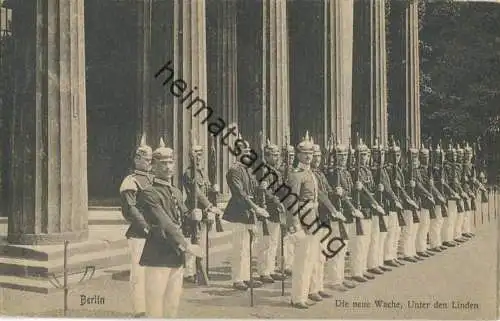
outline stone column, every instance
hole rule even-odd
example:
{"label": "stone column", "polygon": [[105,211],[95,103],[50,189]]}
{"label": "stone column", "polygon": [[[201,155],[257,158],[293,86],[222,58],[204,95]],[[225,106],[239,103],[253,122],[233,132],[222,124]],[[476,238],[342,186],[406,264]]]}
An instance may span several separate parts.
{"label": "stone column", "polygon": [[8,237],[9,242],[20,244],[48,244],[59,243],[67,240],[75,242],[85,240],[88,234],[87,224],[88,218],[86,127],[85,66],[84,0],[60,1],[52,0],[40,1],[21,1],[15,3],[13,22],[13,32],[16,43],[16,97],[12,120],[13,128],[11,139],[12,143],[12,155]]}
{"label": "stone column", "polygon": [[155,113],[151,109],[151,89],[150,84],[153,77],[151,70],[151,59],[152,15],[152,0],[141,0],[136,3],[137,9],[137,27],[138,32],[137,43],[137,96],[138,116],[140,120],[139,132],[137,134],[137,144],[143,132],[146,134],[148,144],[154,148],[158,143],[158,134],[153,128],[155,117]]}
{"label": "stone column", "polygon": [[[214,46],[216,52],[215,63],[215,71],[216,77],[211,79],[215,84],[214,95],[214,108],[224,121],[228,127],[236,126],[238,122],[238,79],[237,56],[237,1],[216,1],[209,2],[215,7],[216,19]],[[234,156],[230,152],[228,148],[219,143],[220,137],[216,137],[215,142],[218,164],[216,164],[217,174],[217,183],[221,188],[222,193],[229,195],[229,191],[225,177],[225,175],[235,160]],[[232,145],[233,141],[228,143]]]}
{"label": "stone column", "polygon": [[398,133],[402,140],[409,143],[411,147],[419,147],[421,142],[420,121],[419,68],[419,48],[418,25],[418,1],[412,0],[396,1],[391,2],[391,25],[392,51],[394,66],[394,75],[391,81],[391,101],[394,106],[393,109],[395,115],[394,131]]}
{"label": "stone column", "polygon": [[[174,34],[176,38],[174,42],[174,61],[175,79],[179,78],[185,81],[187,88],[183,97],[192,90],[193,94],[183,102],[178,99],[174,99],[174,117],[175,121],[173,135],[174,147],[178,155],[178,165],[179,173],[187,168],[189,164],[189,154],[191,146],[190,135],[195,138],[198,144],[205,146],[204,161],[204,168],[207,169],[208,157],[208,134],[207,126],[215,116],[210,117],[207,111],[208,102],[207,97],[206,16],[205,0],[174,0]],[[211,119],[206,120],[207,116]]]}
{"label": "stone column", "polygon": [[325,116],[323,144],[326,144],[329,134],[333,133],[340,143],[348,144],[351,134],[352,100],[352,85],[353,23],[353,0],[325,0],[325,79],[325,105],[324,114]]}
{"label": "stone column", "polygon": [[290,136],[290,117],[289,90],[288,39],[287,4],[285,0],[263,0],[262,5],[262,81],[261,102],[262,130],[266,137],[274,144],[282,147],[285,136]]}
{"label": "stone column", "polygon": [[373,145],[377,136],[380,143],[387,145],[388,137],[387,123],[388,119],[387,114],[386,51],[385,28],[385,2],[380,0],[355,0],[354,11],[354,23],[356,27],[354,37],[354,56],[353,117],[355,125],[352,131],[359,131],[360,136],[368,144]]}

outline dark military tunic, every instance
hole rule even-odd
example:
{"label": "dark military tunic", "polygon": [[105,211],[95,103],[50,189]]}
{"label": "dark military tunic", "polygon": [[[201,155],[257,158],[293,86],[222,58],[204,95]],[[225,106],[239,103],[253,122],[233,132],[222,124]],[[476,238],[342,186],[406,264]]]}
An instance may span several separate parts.
{"label": "dark military tunic", "polygon": [[124,217],[130,225],[125,235],[128,238],[145,238],[146,234],[145,230],[149,230],[149,226],[145,220],[143,215],[137,207],[137,195],[152,185],[153,181],[153,175],[136,169],[132,174],[127,176],[124,180],[120,188],[122,213]]}
{"label": "dark military tunic", "polygon": [[448,179],[445,171],[440,168],[436,167],[435,169],[434,167],[434,180],[436,188],[438,189],[445,198],[446,199],[454,199],[456,191],[454,191],[450,185],[448,183]]}
{"label": "dark military tunic", "polygon": [[195,189],[196,187],[197,203],[198,208],[203,210],[213,205],[209,200],[207,196],[212,187],[208,179],[204,175],[203,171],[199,168],[197,168],[196,173],[193,179],[193,168],[190,166],[184,173],[182,177],[182,183],[184,188],[186,192],[186,199],[185,203],[188,208],[194,208],[194,203]]}
{"label": "dark military tunic", "polygon": [[[289,197],[284,200],[284,204],[288,211],[287,222],[288,227],[303,225],[304,231],[308,229],[307,225],[302,224],[300,217],[303,213],[298,210],[309,203],[314,203],[318,202],[318,190],[317,181],[312,170],[299,167],[289,173],[287,184],[293,193],[298,196],[298,201],[292,197]],[[306,215],[309,216],[313,214],[311,213]]]}
{"label": "dark military tunic", "polygon": [[352,195],[354,185],[350,172],[345,168],[336,166],[330,174],[328,178],[331,185],[335,187],[340,187],[343,189],[343,193],[341,196],[334,194],[333,198],[335,203],[337,204],[341,202],[343,206],[342,207],[343,213],[346,218],[346,223],[352,223],[354,218],[352,214],[356,208],[352,202],[351,194]]}
{"label": "dark military tunic", "polygon": [[[391,180],[387,171],[387,167],[383,166],[382,168],[375,167],[373,170],[373,173],[378,184],[382,184],[384,188],[382,194],[383,204],[379,204],[383,207],[389,209],[389,211],[397,211],[395,206],[396,202],[401,202],[401,201],[394,191],[391,185]],[[377,196],[379,197],[379,193],[377,190]]]}
{"label": "dark military tunic", "polygon": [[319,208],[318,206],[319,219],[326,224],[328,224],[334,221],[338,221],[338,219],[333,219],[330,214],[338,211],[329,199],[333,196],[333,190],[328,182],[326,176],[319,168],[315,168],[311,170],[315,175],[318,186],[318,194]]}
{"label": "dark military tunic", "polygon": [[[403,171],[398,165],[390,164],[386,164],[386,171],[389,176],[393,190],[402,202],[403,208],[406,210],[410,210],[412,209],[409,203],[412,199],[409,195],[407,191],[407,187],[405,181],[405,176]],[[399,182],[399,188],[397,182]],[[395,210],[394,208],[390,210]]]}
{"label": "dark military tunic", "polygon": [[[446,175],[449,184],[457,193],[460,197],[459,201],[463,199],[462,194],[466,192],[462,189],[461,180],[461,167],[459,164],[448,162],[444,162],[444,167]],[[462,203],[457,201],[457,211],[461,214],[465,209]]]}
{"label": "dark military tunic", "polygon": [[147,238],[139,264],[143,266],[166,267],[176,268],[184,265],[184,251],[188,246],[186,241],[182,232],[182,225],[184,218],[188,211],[183,202],[182,192],[168,182],[155,178],[153,184],[138,195],[138,205],[143,211],[145,220],[151,227],[151,231]]}
{"label": "dark military tunic", "polygon": [[[444,199],[444,195],[438,190],[434,184],[434,177],[431,183],[429,175],[428,170],[429,172],[429,170],[427,166],[420,166],[418,170],[420,178],[421,178],[423,186],[425,186],[428,192],[430,192],[434,199],[437,205],[443,205],[443,204],[440,200],[440,199]],[[434,207],[426,197],[422,202],[422,207],[426,209],[431,209]]]}
{"label": "dark military tunic", "polygon": [[[421,206],[426,209],[430,209],[431,205],[429,198],[433,197],[432,196],[432,195],[427,189],[424,185],[425,183],[421,174],[420,170],[417,168],[418,169],[413,169],[414,173],[414,175],[413,179],[415,182],[414,195],[415,193],[415,200],[419,206]],[[408,173],[408,178],[410,181],[410,176],[409,172],[410,170],[409,168],[407,169]],[[409,192],[411,191],[411,186],[409,185],[408,184]]]}
{"label": "dark military tunic", "polygon": [[268,187],[265,191],[265,200],[266,208],[269,214],[268,220],[275,223],[280,223],[280,214],[279,209],[281,206],[281,195],[285,189],[279,187],[284,183],[283,179],[283,175],[281,171],[277,168],[268,164],[267,164],[256,172],[258,181],[262,183],[265,182],[267,183]]}
{"label": "dark military tunic", "polygon": [[238,223],[249,224],[251,223],[252,209],[252,204],[257,192],[258,183],[255,176],[247,166],[237,161],[229,170],[226,175],[227,183],[231,193],[231,197],[224,211],[224,219],[229,222]]}
{"label": "dark military tunic", "polygon": [[359,180],[363,185],[363,189],[361,195],[361,211],[363,212],[365,219],[371,218],[372,214],[372,206],[378,204],[376,200],[373,195],[376,189],[375,182],[371,172],[370,168],[366,166],[361,166],[359,176],[360,174]]}

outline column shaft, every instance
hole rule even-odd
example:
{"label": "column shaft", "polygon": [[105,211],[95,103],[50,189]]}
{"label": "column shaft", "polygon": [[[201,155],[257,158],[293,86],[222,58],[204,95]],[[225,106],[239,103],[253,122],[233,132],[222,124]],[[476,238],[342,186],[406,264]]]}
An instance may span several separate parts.
{"label": "column shaft", "polygon": [[352,102],[352,56],[353,48],[352,44],[353,28],[353,0],[347,0],[341,1],[333,0],[325,0],[325,33],[325,65],[325,69],[326,73],[325,78],[325,116],[326,120],[325,127],[326,132],[323,141],[326,142],[328,136],[333,133],[336,139],[343,144],[347,144],[350,138],[351,132]]}
{"label": "column shaft", "polygon": [[64,240],[79,241],[87,238],[88,205],[87,180],[85,80],[84,0],[65,2],[53,0],[39,1],[18,3],[14,10],[13,29],[17,51],[16,86],[17,90],[13,116],[11,184],[10,189],[8,238],[10,242],[20,244],[43,244],[58,243]]}
{"label": "column shaft", "polygon": [[361,137],[369,144],[373,144],[377,136],[382,144],[387,144],[388,137],[387,122],[386,53],[385,28],[385,6],[384,1],[376,0],[356,0],[354,10],[356,29],[354,37],[354,54],[356,62],[354,66],[355,72],[353,94],[353,116],[355,125],[353,131],[359,131]]}

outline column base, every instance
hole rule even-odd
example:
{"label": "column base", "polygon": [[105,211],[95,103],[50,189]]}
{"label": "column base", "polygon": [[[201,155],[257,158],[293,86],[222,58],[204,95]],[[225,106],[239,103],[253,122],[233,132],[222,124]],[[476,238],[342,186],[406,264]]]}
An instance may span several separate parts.
{"label": "column base", "polygon": [[62,244],[66,240],[72,243],[76,243],[86,241],[88,238],[88,229],[85,230],[69,232],[44,234],[46,233],[35,234],[15,233],[9,233],[7,239],[10,244],[27,245],[45,245]]}

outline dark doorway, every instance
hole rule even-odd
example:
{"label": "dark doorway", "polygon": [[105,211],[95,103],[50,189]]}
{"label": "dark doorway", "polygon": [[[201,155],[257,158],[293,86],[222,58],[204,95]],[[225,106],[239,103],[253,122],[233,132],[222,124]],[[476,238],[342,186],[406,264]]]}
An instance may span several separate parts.
{"label": "dark doorway", "polygon": [[122,180],[128,172],[131,162],[131,156],[136,144],[138,128],[138,108],[136,104],[136,77],[137,28],[135,11],[136,7],[135,3],[127,1],[114,1],[86,0],[85,5],[86,68],[87,120],[88,182],[89,206],[115,206],[119,204],[119,187]]}

